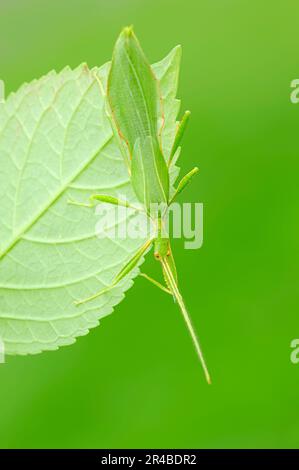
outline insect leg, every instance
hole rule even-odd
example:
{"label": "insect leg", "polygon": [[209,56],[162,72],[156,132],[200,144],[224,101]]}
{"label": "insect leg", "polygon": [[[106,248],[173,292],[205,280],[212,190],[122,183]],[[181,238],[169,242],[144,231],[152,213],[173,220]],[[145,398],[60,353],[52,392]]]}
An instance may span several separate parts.
{"label": "insect leg", "polygon": [[195,167],[183,177],[180,181],[176,190],[169,203],[170,206],[171,204],[175,199],[185,188],[190,182],[193,177],[199,170],[197,167]]}
{"label": "insect leg", "polygon": [[80,305],[95,299],[114,288],[120,281],[136,267],[139,261],[145,253],[152,243],[152,240],[148,240],[135,254],[126,264],[121,270],[115,277],[112,282],[111,285],[101,290],[89,297],[85,299],[76,301],[75,304]]}
{"label": "insect leg", "polygon": [[172,272],[171,266],[169,265],[167,257],[161,259],[162,268],[165,278],[167,279],[167,283],[180,308],[183,317],[185,321],[186,325],[191,337],[196,351],[199,359],[202,365],[207,382],[210,384],[211,380],[207,366],[202,352],[200,344],[190,317],[181,294],[179,290]]}
{"label": "insect leg", "polygon": [[68,200],[68,204],[90,208],[94,207],[96,204],[95,200],[96,201],[124,207],[134,209],[135,211],[144,212],[143,208],[136,207],[132,205],[127,201],[121,200],[115,197],[108,195],[94,194],[89,197],[90,203],[88,204],[80,202],[75,201],[71,199]]}
{"label": "insect leg", "polygon": [[94,206],[92,203],[86,204],[88,203],[79,202],[72,199],[68,199],[67,203],[70,205],[78,206],[82,207],[91,208]]}
{"label": "insect leg", "polygon": [[172,149],[170,158],[169,162],[169,166],[178,148],[179,147],[184,134],[190,117],[190,111],[186,111],[182,119],[179,124],[176,134]]}
{"label": "insect leg", "polygon": [[152,278],[146,274],[144,273],[140,273],[140,275],[149,281],[157,287],[164,291],[165,292],[171,295],[172,295],[172,293],[168,288],[164,286],[159,282]]}

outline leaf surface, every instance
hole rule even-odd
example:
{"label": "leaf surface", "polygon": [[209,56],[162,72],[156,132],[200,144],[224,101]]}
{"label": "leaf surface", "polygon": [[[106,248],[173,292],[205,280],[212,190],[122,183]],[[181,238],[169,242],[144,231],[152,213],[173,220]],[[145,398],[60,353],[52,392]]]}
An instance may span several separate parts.
{"label": "leaf surface", "polygon": [[1,79],[0,81],[0,103],[3,102],[4,102],[5,96],[5,90],[4,83]]}

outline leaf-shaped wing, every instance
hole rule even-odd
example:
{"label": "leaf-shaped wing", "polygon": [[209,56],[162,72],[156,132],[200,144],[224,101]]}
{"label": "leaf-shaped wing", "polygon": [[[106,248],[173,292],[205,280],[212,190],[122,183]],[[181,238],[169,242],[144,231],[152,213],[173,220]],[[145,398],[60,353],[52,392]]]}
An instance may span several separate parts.
{"label": "leaf-shaped wing", "polygon": [[149,136],[143,139],[138,138],[135,144],[133,154],[131,179],[134,190],[140,202],[144,204],[147,209],[151,212],[156,209],[154,205],[163,202],[166,204],[168,201],[168,192],[165,194],[165,185],[168,190],[168,169],[165,163],[164,157],[161,153],[160,148],[156,140],[153,140],[151,136]]}
{"label": "leaf-shaped wing", "polygon": [[125,28],[120,35],[115,46],[108,79],[108,90],[107,94],[110,107],[114,120],[118,129],[128,145],[130,154],[132,156],[135,143],[138,138],[143,140],[148,136],[152,136],[152,138],[157,138],[157,130],[158,112],[157,108],[158,96],[158,86],[150,65],[147,60],[131,28]]}
{"label": "leaf-shaped wing", "polygon": [[[108,80],[108,98],[113,119],[121,135],[126,142],[132,159],[131,171],[132,175],[132,183],[140,202],[144,203],[149,211],[151,203],[167,203],[169,194],[169,181],[167,165],[159,145],[158,134],[160,96],[158,86],[158,82],[131,28],[125,28],[120,35],[114,49],[112,62]],[[151,171],[144,171],[146,167]]]}

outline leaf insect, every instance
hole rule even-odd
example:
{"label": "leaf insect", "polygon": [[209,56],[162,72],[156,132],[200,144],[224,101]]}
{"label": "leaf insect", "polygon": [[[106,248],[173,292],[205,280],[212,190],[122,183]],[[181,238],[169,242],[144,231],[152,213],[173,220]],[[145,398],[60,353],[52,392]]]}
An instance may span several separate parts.
{"label": "leaf insect", "polygon": [[[188,110],[179,124],[168,163],[163,155],[158,131],[159,113],[159,94],[158,83],[151,68],[131,27],[125,27],[121,33],[114,48],[111,66],[108,78],[107,91],[108,104],[113,123],[127,152],[126,160],[132,185],[138,199],[147,214],[155,222],[156,232],[155,237],[147,241],[135,254],[116,276],[110,286],[101,290],[90,297],[76,302],[80,304],[90,301],[113,289],[129,272],[134,269],[147,250],[153,245],[155,258],[160,262],[166,286],[144,274],[142,275],[155,285],[173,296],[180,309],[194,344],[199,359],[202,365],[207,382],[212,383],[200,345],[182,296],[178,288],[177,273],[169,237],[165,235],[164,228],[166,211],[178,195],[184,190],[199,169],[195,168],[182,178],[172,196],[170,196],[170,188],[169,175],[170,165],[181,142],[190,114]],[[92,195],[90,207],[97,201],[128,207],[131,207],[129,203],[104,194]],[[166,209],[151,209],[158,206]]]}

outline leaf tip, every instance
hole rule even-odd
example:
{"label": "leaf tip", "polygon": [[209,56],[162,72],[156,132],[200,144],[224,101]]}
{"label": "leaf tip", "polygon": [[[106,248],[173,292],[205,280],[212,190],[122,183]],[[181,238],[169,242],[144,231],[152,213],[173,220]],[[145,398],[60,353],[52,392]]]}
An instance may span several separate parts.
{"label": "leaf tip", "polygon": [[130,37],[134,34],[133,27],[133,25],[129,25],[131,26],[127,26],[123,28],[122,33],[125,36],[129,38]]}
{"label": "leaf tip", "polygon": [[131,26],[127,26],[122,29],[119,36],[119,40],[121,40],[125,42],[129,41],[135,38],[134,30],[133,25],[129,25]]}
{"label": "leaf tip", "polygon": [[182,45],[178,44],[178,45],[174,47],[172,51],[173,55],[177,57],[178,60],[180,60],[182,55]]}

